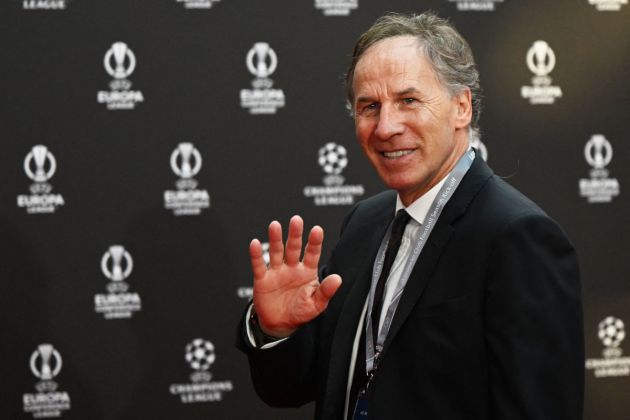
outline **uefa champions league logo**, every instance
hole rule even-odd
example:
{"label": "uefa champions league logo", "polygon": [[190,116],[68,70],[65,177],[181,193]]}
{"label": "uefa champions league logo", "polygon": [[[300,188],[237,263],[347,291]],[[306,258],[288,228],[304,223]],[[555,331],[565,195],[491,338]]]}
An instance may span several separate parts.
{"label": "uefa champions league logo", "polygon": [[180,401],[185,404],[190,403],[218,402],[222,400],[225,393],[233,390],[233,385],[231,381],[212,381],[212,374],[208,371],[215,362],[216,358],[215,348],[212,342],[208,340],[200,338],[195,338],[185,346],[185,360],[194,371],[190,376],[191,383],[179,384],[172,384],[169,390],[172,395],[179,396]]}
{"label": "uefa champions league logo", "polygon": [[34,376],[40,380],[34,385],[38,393],[27,393],[23,394],[23,412],[32,414],[33,418],[45,418],[60,417],[63,412],[70,409],[70,397],[66,391],[58,391],[58,385],[53,379],[59,375],[62,367],[62,359],[58,350],[54,348],[52,344],[46,343],[41,343],[32,354],[29,361],[29,367]]}
{"label": "uefa champions league logo", "polygon": [[322,180],[324,186],[308,186],[304,187],[303,192],[305,197],[313,198],[315,205],[319,206],[336,205],[345,205],[354,204],[354,196],[359,196],[364,194],[364,189],[363,185],[344,185],[345,179],[341,174],[345,170],[349,163],[348,154],[346,148],[342,145],[332,142],[328,142],[319,149],[317,162],[325,174]]}
{"label": "uefa champions league logo", "polygon": [[586,359],[585,366],[587,370],[593,370],[595,378],[617,377],[630,376],[630,357],[623,357],[623,349],[620,347],[626,336],[624,321],[619,318],[612,316],[606,316],[598,325],[597,332],[597,336],[604,346],[602,353],[603,358],[597,359]]}
{"label": "uefa champions league logo", "polygon": [[598,336],[606,348],[604,351],[604,357],[612,355],[618,357],[622,354],[619,348],[620,345],[625,338],[625,326],[622,320],[611,316],[609,316],[600,322],[598,329]]}
{"label": "uefa champions league logo", "polygon": [[216,360],[216,357],[213,344],[209,341],[200,338],[196,338],[186,345],[185,358],[186,360],[194,371],[191,375],[191,380],[194,382],[210,381],[212,377],[208,370]]}
{"label": "uefa champions league logo", "polygon": [[348,163],[346,147],[330,142],[319,149],[318,163],[326,174],[323,181],[325,185],[339,185],[343,184],[344,180],[343,176],[341,176],[342,171],[347,167]]}
{"label": "uefa champions league logo", "polygon": [[256,42],[247,53],[245,61],[248,71],[256,77],[251,83],[253,89],[242,89],[240,93],[241,107],[249,110],[249,114],[275,114],[278,108],[284,107],[285,103],[285,99],[284,92],[280,89],[272,89],[274,81],[268,77],[276,71],[278,64],[278,56],[268,43],[264,42]]}
{"label": "uefa champions league logo", "polygon": [[521,86],[521,96],[526,99],[529,99],[530,103],[534,105],[547,104],[553,104],[555,100],[562,97],[561,87],[552,85],[552,79],[549,75],[555,67],[556,63],[556,56],[554,52],[547,42],[543,40],[536,40],[528,50],[526,56],[526,63],[529,69],[534,75],[531,80],[532,86]]}

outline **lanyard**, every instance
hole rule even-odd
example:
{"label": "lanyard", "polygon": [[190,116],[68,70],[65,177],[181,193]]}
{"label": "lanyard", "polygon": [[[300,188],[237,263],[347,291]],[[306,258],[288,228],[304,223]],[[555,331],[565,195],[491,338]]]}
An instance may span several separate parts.
{"label": "lanyard", "polygon": [[421,228],[412,239],[414,246],[410,256],[407,260],[390,304],[387,310],[383,324],[378,334],[376,343],[373,342],[373,326],[371,320],[371,314],[373,309],[375,288],[383,268],[387,245],[391,235],[391,225],[380,246],[374,266],[366,320],[366,372],[370,380],[378,366],[378,359],[380,355],[403,291],[415,264],[444,207],[471,166],[476,153],[471,149],[462,156],[451,173],[447,178],[430,207],[425,220]]}

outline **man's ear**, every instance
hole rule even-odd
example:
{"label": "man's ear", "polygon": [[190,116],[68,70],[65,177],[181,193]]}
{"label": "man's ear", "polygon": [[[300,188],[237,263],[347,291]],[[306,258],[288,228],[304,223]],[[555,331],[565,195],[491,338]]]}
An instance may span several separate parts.
{"label": "man's ear", "polygon": [[469,126],[471,122],[472,118],[472,95],[470,89],[466,88],[461,92],[453,97],[454,102],[455,100],[456,111],[455,120],[456,128],[464,128]]}

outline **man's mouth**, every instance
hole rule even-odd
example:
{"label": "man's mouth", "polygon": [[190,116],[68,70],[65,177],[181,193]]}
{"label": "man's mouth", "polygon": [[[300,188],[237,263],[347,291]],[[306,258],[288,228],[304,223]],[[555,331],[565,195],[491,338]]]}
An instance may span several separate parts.
{"label": "man's mouth", "polygon": [[381,152],[381,153],[385,158],[392,159],[401,158],[399,157],[405,156],[413,152],[413,150],[397,150],[399,151],[387,152]]}

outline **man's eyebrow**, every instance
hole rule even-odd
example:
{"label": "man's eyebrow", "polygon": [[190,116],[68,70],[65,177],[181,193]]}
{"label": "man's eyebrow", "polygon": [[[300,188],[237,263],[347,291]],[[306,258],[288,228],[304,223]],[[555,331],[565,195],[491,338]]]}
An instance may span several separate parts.
{"label": "man's eyebrow", "polygon": [[[415,94],[420,93],[418,89],[414,87],[409,87],[395,93],[396,98],[397,97],[402,97],[411,94]],[[373,97],[369,96],[360,96],[356,98],[356,103],[374,102],[375,100]]]}
{"label": "man's eyebrow", "polygon": [[373,97],[367,96],[361,96],[356,98],[356,102],[359,103],[372,102],[374,101]]}
{"label": "man's eyebrow", "polygon": [[415,94],[419,93],[418,89],[417,89],[414,87],[409,87],[396,93],[397,98],[398,97],[405,96],[411,94]]}

